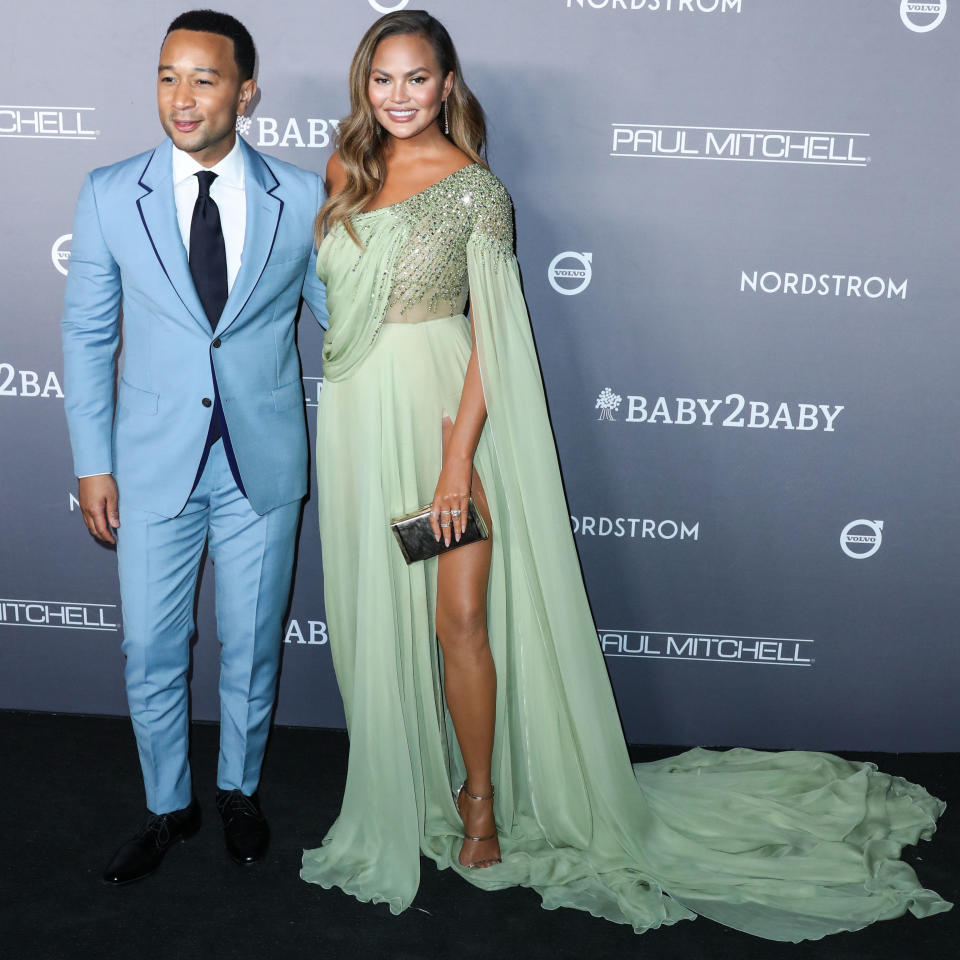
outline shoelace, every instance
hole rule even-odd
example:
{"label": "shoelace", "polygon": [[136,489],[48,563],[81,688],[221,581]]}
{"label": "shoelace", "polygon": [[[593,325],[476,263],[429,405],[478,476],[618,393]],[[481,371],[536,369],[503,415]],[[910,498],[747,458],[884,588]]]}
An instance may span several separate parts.
{"label": "shoelace", "polygon": [[259,819],[262,815],[258,806],[251,797],[247,797],[238,790],[234,790],[223,795],[218,800],[217,806],[221,815],[230,814],[237,814],[249,816]]}
{"label": "shoelace", "polygon": [[149,819],[144,828],[144,833],[150,833],[154,834],[154,841],[159,848],[165,846],[170,842],[171,836],[171,825],[174,820],[173,814],[162,814],[160,815],[154,815]]}

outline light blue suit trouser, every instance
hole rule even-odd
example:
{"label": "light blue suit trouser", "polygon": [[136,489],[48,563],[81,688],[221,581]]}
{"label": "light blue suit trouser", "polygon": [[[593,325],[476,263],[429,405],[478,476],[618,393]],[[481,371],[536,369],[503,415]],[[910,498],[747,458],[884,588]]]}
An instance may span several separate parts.
{"label": "light blue suit trouser", "polygon": [[188,674],[197,578],[205,540],[215,569],[217,627],[221,646],[220,696],[221,724],[217,785],[223,789],[239,789],[249,796],[257,790],[274,701],[282,637],[282,618],[288,600],[301,502],[295,501],[258,516],[236,486],[221,441],[212,447],[204,470],[183,511],[173,519],[124,506],[121,490],[118,556],[124,631],[125,675],[129,705],[142,768],[148,810],[157,814],[185,808],[192,800],[189,760]]}

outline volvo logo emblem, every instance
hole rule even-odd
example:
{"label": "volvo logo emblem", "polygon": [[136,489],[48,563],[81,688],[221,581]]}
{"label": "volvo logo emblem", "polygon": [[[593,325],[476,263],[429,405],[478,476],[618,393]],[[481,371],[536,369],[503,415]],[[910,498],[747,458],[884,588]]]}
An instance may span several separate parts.
{"label": "volvo logo emblem", "polygon": [[67,234],[59,237],[55,241],[51,250],[51,258],[54,266],[59,272],[65,276],[68,274],[68,265],[71,253],[69,244],[72,239],[72,234]]}
{"label": "volvo logo emblem", "polygon": [[921,33],[929,32],[937,28],[942,22],[945,16],[947,7],[947,0],[940,0],[921,2],[917,0],[901,0],[900,9],[901,20],[907,28],[914,32]]}
{"label": "volvo logo emblem", "polygon": [[852,559],[865,559],[871,557],[879,550],[882,540],[883,521],[875,521],[860,519],[851,522],[846,525],[841,533],[840,542],[843,552]]}
{"label": "volvo logo emblem", "polygon": [[377,2],[377,0],[369,0],[370,6],[380,13],[385,14],[404,9],[408,4],[410,0],[398,0],[392,4]]}
{"label": "volvo logo emblem", "polygon": [[567,251],[559,254],[552,260],[548,268],[548,280],[555,291],[561,294],[570,296],[579,294],[589,286],[592,275],[592,252],[582,252]]}

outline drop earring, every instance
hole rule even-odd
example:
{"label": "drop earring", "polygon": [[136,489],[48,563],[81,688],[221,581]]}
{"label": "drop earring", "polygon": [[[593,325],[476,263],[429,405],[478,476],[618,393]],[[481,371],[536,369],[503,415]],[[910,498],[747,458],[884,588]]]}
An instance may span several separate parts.
{"label": "drop earring", "polygon": [[449,127],[449,121],[447,100],[446,97],[443,101],[443,109],[444,131],[445,135],[449,135],[450,132]]}

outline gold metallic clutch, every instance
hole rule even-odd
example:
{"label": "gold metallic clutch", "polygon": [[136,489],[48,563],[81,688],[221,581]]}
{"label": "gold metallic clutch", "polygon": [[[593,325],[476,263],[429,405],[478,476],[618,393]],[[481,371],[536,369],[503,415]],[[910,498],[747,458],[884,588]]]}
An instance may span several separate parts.
{"label": "gold metallic clutch", "polygon": [[420,508],[416,511],[401,517],[392,519],[390,525],[405,561],[408,565],[448,551],[489,537],[487,526],[471,498],[468,505],[467,526],[458,543],[451,535],[450,545],[446,546],[442,537],[439,542],[435,539],[430,523],[431,504]]}

